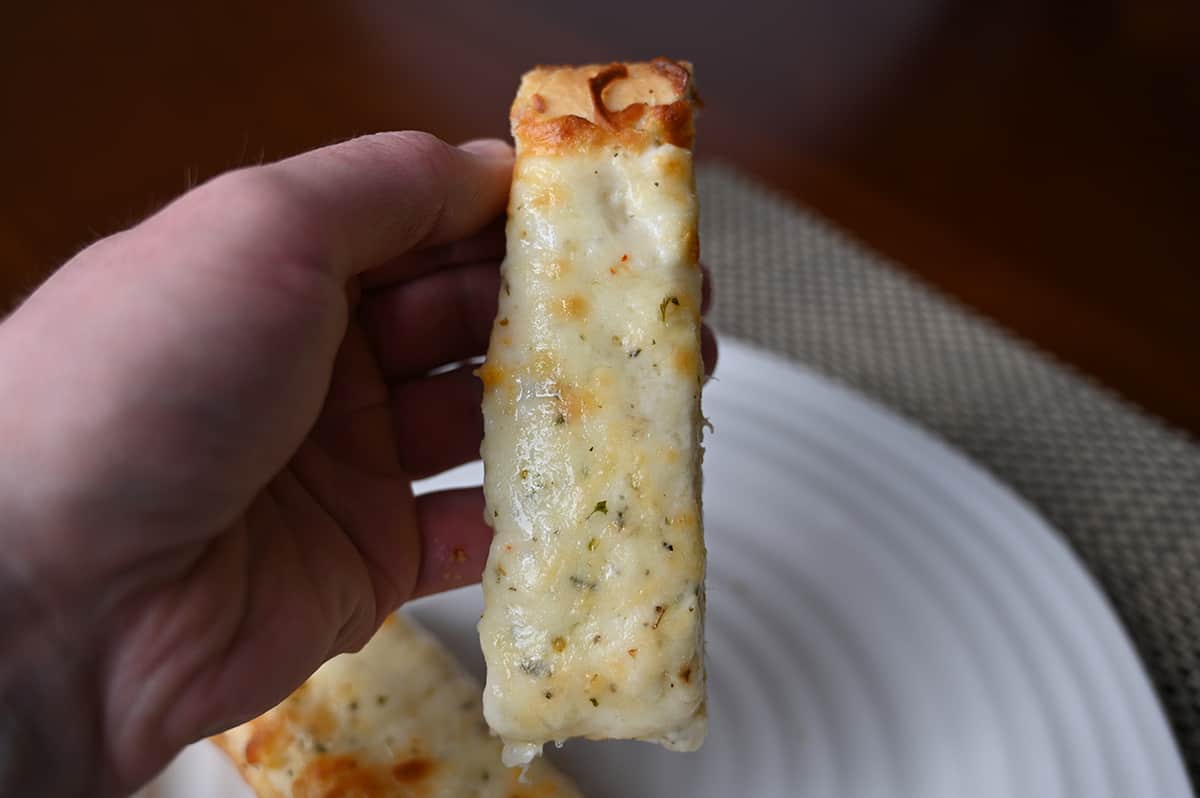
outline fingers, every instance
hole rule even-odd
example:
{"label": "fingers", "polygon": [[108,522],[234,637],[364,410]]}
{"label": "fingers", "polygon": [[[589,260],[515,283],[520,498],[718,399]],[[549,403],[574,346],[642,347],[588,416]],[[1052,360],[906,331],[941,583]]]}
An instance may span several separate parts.
{"label": "fingers", "polygon": [[492,262],[446,269],[387,290],[366,295],[358,310],[383,374],[390,379],[402,379],[422,375],[439,366],[467,359],[485,353],[495,313],[499,289],[498,263]]}
{"label": "fingers", "polygon": [[[466,366],[446,372],[392,383],[390,405],[395,446],[401,469],[414,478],[424,478],[479,458],[479,443],[483,435],[483,422],[480,408],[482,400],[482,383],[474,376],[472,367]],[[701,347],[706,373],[710,375],[717,364],[717,344],[712,331],[705,324],[701,332]]]}
{"label": "fingers", "polygon": [[701,314],[707,314],[711,308],[713,298],[712,281],[710,270],[702,264],[701,266],[702,274],[702,287]]}
{"label": "fingers", "polygon": [[[374,291],[364,297],[359,312],[382,371],[390,379],[403,379],[425,374],[434,368],[481,355],[486,351],[496,308],[499,285],[498,262],[490,261],[441,270],[422,278]],[[716,362],[716,345],[711,329],[701,331],[706,372],[711,374]],[[704,308],[712,303],[707,278],[703,301]]]}
{"label": "fingers", "polygon": [[701,348],[702,358],[704,365],[705,374],[711,376],[715,370],[718,358],[718,348],[715,335],[712,330],[707,324],[703,324],[701,328]]}
{"label": "fingers", "polygon": [[425,494],[417,498],[417,511],[422,540],[421,559],[413,598],[419,597],[479,582],[487,559],[492,533],[483,520],[484,499],[480,488],[470,488]]}
{"label": "fingers", "polygon": [[[476,459],[483,430],[480,409],[482,387],[468,367],[410,381],[395,386],[392,407],[397,447],[404,468],[417,477],[424,477]],[[484,501],[480,488],[429,493],[417,498],[417,515],[422,538],[421,558],[412,598],[424,596],[478,582],[485,566],[492,533],[483,519]],[[712,331],[706,324],[701,331],[702,352],[707,373],[711,374],[716,365],[718,344]]]}
{"label": "fingers", "polygon": [[423,478],[479,458],[480,442],[483,436],[483,424],[481,412],[482,386],[469,366],[448,372],[404,382],[395,386],[391,400],[391,413],[397,453],[402,469],[413,478]]}
{"label": "fingers", "polygon": [[457,149],[430,135],[413,131],[368,136],[306,153],[269,166],[292,185],[302,223],[298,230],[309,230],[320,239],[320,250],[342,278],[362,272],[419,246],[453,241],[475,232],[502,213],[507,197],[513,159],[511,148],[498,141],[471,142]]}
{"label": "fingers", "polygon": [[184,218],[190,227],[210,236],[214,232],[240,254],[269,255],[271,259],[303,262],[327,272],[339,281],[385,263],[412,249],[453,241],[475,233],[503,212],[511,179],[512,149],[499,141],[471,142],[457,149],[428,134],[410,131],[376,134],[321,148],[272,164],[227,173],[184,197],[160,215],[171,225]]}
{"label": "fingers", "polygon": [[[480,412],[481,386],[467,368],[412,381],[401,386],[393,400],[398,452],[415,475],[426,476],[477,458],[479,441],[483,432]],[[479,487],[427,494],[417,498],[418,521],[422,538],[421,557],[413,599],[479,582],[486,564],[492,532],[483,519],[484,500]],[[716,338],[706,324],[702,329],[702,350],[707,374],[712,374],[717,358]]]}
{"label": "fingers", "polygon": [[475,234],[463,239],[444,244],[413,250],[361,275],[362,286],[369,292],[385,289],[398,283],[414,279],[435,270],[457,266],[483,262],[500,262],[505,254],[505,228],[503,219],[497,219]]}

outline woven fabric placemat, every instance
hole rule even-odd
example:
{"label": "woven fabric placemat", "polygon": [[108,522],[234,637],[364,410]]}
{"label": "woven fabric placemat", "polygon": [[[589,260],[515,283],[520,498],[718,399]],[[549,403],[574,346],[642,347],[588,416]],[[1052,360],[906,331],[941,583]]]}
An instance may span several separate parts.
{"label": "woven fabric placemat", "polygon": [[698,171],[703,259],[712,269],[716,299],[710,320],[715,328],[795,359],[882,402],[960,449],[1032,503],[1063,535],[1102,586],[1140,652],[1172,724],[1195,786],[1200,783],[1200,448],[1184,436],[902,272],[826,222],[724,166],[704,165]]}

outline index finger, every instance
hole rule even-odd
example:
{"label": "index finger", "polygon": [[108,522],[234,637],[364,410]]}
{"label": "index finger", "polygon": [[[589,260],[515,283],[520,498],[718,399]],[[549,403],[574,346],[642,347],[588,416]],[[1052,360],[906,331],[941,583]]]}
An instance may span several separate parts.
{"label": "index finger", "polygon": [[503,212],[511,179],[512,149],[499,140],[476,141],[456,148],[426,133],[407,131],[369,135],[297,155],[278,162],[228,173],[184,196],[150,223],[169,226],[186,219],[185,229],[219,231],[218,239],[230,248],[269,248],[270,262],[282,255],[315,266],[342,280],[382,264],[412,249],[456,240],[479,230]]}
{"label": "index finger", "polygon": [[428,134],[411,131],[370,135],[295,156],[265,168],[293,185],[292,198],[300,206],[292,210],[305,217],[303,228],[316,237],[330,264],[343,277],[354,275],[417,247],[453,241],[475,232],[501,213],[507,200],[513,157],[511,148],[497,140],[479,141],[455,148]]}

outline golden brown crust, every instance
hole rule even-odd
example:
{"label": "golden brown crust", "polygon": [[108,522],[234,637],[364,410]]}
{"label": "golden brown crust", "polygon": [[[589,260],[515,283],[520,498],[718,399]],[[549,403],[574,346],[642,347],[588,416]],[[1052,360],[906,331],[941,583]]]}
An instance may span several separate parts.
{"label": "golden brown crust", "polygon": [[485,798],[511,798],[515,795],[546,798],[579,798],[569,783],[543,763],[529,770],[530,784],[520,784],[520,770],[500,767],[501,744],[488,734],[482,717],[477,684],[459,669],[449,653],[412,622],[393,614],[361,652],[335,658],[277,706],[260,716],[211,739],[237,767],[258,798],[427,798],[473,794]]}
{"label": "golden brown crust", "polygon": [[620,63],[574,67],[539,67],[525,74],[511,112],[512,127],[519,149],[541,152],[560,152],[580,150],[613,144],[634,149],[664,143],[690,148],[694,138],[692,117],[699,103],[694,90],[691,64],[659,57],[648,62]]}

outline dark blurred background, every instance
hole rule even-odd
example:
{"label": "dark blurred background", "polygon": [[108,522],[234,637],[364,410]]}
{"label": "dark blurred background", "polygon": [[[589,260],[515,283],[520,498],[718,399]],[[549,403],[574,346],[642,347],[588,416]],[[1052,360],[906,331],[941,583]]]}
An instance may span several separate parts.
{"label": "dark blurred background", "polygon": [[520,73],[532,64],[639,58],[662,54],[693,60],[706,106],[700,129],[700,156],[730,162],[822,214],[927,280],[1149,409],[1197,433],[1200,427],[1200,4],[1193,0],[803,0],[789,3],[647,2],[400,3],[381,0],[169,3],[134,0],[108,3],[14,3],[0,12],[0,300],[6,306],[85,243],[136,221],[178,192],[226,168],[274,158],[356,134],[390,128],[423,128],[451,140],[506,133],[506,112]]}

